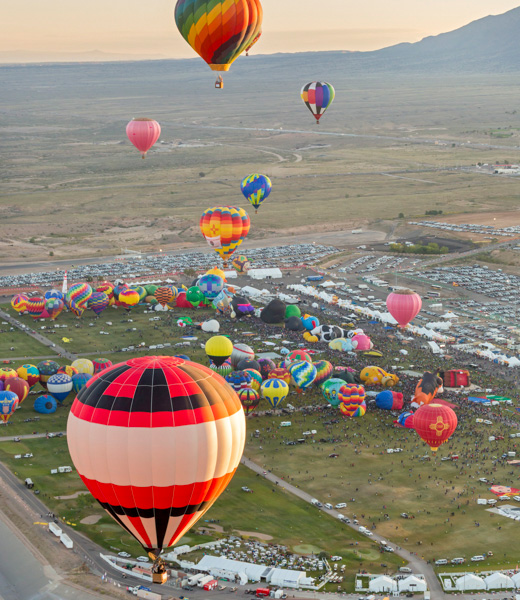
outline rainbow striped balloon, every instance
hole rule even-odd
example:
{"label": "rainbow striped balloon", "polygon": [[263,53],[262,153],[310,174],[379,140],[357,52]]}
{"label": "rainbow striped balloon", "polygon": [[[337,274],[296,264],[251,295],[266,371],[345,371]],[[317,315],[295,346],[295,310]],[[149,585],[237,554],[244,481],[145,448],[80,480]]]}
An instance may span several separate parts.
{"label": "rainbow striped balloon", "polygon": [[228,71],[231,65],[238,57],[253,41],[261,31],[263,16],[263,10],[260,0],[178,0],[175,9],[175,18],[176,24],[181,34],[188,43],[210,67],[214,71]]}

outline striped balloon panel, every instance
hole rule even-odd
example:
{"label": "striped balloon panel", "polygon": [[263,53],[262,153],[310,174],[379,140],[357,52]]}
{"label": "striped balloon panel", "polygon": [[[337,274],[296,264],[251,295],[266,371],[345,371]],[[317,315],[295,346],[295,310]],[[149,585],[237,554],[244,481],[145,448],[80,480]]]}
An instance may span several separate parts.
{"label": "striped balloon panel", "polygon": [[238,56],[242,50],[243,43],[250,40],[245,36],[250,29],[249,1],[245,0],[178,0],[175,10],[175,18],[177,26],[183,37],[194,50],[215,70],[227,70],[229,66]]}
{"label": "striped balloon panel", "polygon": [[77,396],[70,413],[67,433],[71,457],[84,483],[105,510],[148,550],[155,551],[174,545],[214,502],[226,487],[239,464],[245,441],[245,424],[243,411],[239,399],[220,377],[205,367],[176,358],[162,357],[134,359],[101,372],[87,383]]}
{"label": "striped balloon panel", "polygon": [[332,103],[335,97],[335,91],[332,85],[325,82],[313,82],[306,85],[302,88],[301,95],[303,101],[318,121]]}

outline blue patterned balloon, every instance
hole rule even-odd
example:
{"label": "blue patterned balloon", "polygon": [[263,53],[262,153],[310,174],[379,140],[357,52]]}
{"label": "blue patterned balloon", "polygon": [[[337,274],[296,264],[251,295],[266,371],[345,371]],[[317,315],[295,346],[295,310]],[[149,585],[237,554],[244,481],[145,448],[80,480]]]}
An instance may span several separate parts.
{"label": "blue patterned balloon", "polygon": [[255,209],[258,213],[258,209],[265,199],[266,200],[270,194],[272,189],[272,183],[268,176],[256,173],[248,176],[243,179],[241,185],[242,193]]}
{"label": "blue patterned balloon", "polygon": [[57,408],[57,404],[56,399],[49,395],[42,395],[37,398],[34,403],[34,409],[37,413],[44,414],[51,414],[56,412]]}
{"label": "blue patterned balloon", "polygon": [[206,274],[200,278],[197,285],[204,295],[208,300],[212,300],[216,298],[223,290],[224,285],[224,281],[222,277],[214,274]]}
{"label": "blue patterned balloon", "polygon": [[69,394],[73,387],[73,383],[72,378],[68,375],[59,373],[50,377],[47,383],[47,389],[52,396],[61,404]]}
{"label": "blue patterned balloon", "polygon": [[301,392],[311,386],[317,376],[317,372],[316,368],[313,364],[306,361],[298,361],[300,362],[291,363],[289,367],[292,382],[300,393]]}
{"label": "blue patterned balloon", "polygon": [[289,393],[289,386],[284,380],[272,378],[274,379],[268,379],[262,383],[261,390],[262,397],[266,399],[270,403],[273,408],[276,408],[285,400]]}

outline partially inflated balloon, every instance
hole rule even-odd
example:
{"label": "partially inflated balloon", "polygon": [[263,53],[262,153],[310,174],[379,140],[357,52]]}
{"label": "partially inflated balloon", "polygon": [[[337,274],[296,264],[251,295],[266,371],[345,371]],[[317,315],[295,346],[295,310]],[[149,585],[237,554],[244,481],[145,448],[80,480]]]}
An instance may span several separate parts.
{"label": "partially inflated balloon", "polygon": [[120,303],[125,309],[129,310],[138,304],[140,300],[139,294],[136,290],[129,288],[121,291],[118,299]]}
{"label": "partially inflated balloon", "polygon": [[230,257],[246,238],[250,228],[250,221],[249,217],[244,209],[235,207],[216,207],[205,210],[200,220],[200,229],[208,244],[212,248],[220,255],[224,262],[225,267]]}
{"label": "partially inflated balloon", "polygon": [[236,394],[223,379],[206,367],[174,357],[142,357],[115,365],[92,378],[81,391],[74,402],[68,419],[67,441],[71,458],[83,482],[101,506],[149,552],[158,556],[163,548],[174,546],[178,541],[213,504],[225,489],[237,469],[243,452],[246,432],[243,409]]}
{"label": "partially inflated balloon", "polygon": [[250,202],[257,212],[263,201],[267,199],[271,192],[272,188],[271,180],[267,176],[256,173],[248,176],[243,179],[241,185],[241,190],[246,199]]}
{"label": "partially inflated balloon", "polygon": [[27,304],[30,299],[26,296],[21,294],[17,294],[12,298],[11,303],[12,308],[18,313],[24,313],[27,309]]}
{"label": "partially inflated balloon", "polygon": [[17,369],[17,373],[19,377],[25,380],[29,385],[31,390],[40,380],[40,374],[38,368],[34,365],[29,364],[25,364]]}
{"label": "partially inflated balloon", "polygon": [[5,380],[5,390],[13,392],[17,395],[20,405],[24,401],[29,393],[30,388],[28,382],[23,379],[19,377],[13,377]]}
{"label": "partially inflated balloon", "polygon": [[204,302],[205,298],[203,292],[196,286],[192,286],[194,287],[189,288],[186,294],[186,298],[189,303],[195,308],[199,306],[200,304]]}
{"label": "partially inflated balloon", "polygon": [[88,308],[90,309],[98,316],[109,306],[110,300],[108,295],[104,292],[97,291],[93,293],[88,302]]}
{"label": "partially inflated balloon", "polygon": [[335,90],[331,84],[324,82],[313,82],[307,84],[302,88],[301,95],[303,101],[314,116],[318,125],[320,120],[320,119],[333,102],[335,97]]}
{"label": "partially inflated balloon", "polygon": [[66,307],[62,299],[55,298],[51,298],[46,301],[45,308],[51,319],[51,320],[55,320],[63,310]]}
{"label": "partially inflated balloon", "polygon": [[174,293],[171,287],[164,286],[159,288],[155,292],[155,297],[157,300],[163,307],[169,304],[175,298]]}
{"label": "partially inflated balloon", "polygon": [[145,158],[147,153],[160,137],[161,132],[161,128],[158,122],[154,120],[145,118],[138,118],[129,122],[126,128],[126,132],[129,140],[141,153],[143,159]]}

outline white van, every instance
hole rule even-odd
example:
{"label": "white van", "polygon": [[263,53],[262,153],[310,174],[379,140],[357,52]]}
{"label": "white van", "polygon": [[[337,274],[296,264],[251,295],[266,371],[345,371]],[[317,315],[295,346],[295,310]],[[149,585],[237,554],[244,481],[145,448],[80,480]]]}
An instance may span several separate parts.
{"label": "white van", "polygon": [[280,427],[290,427],[292,426],[292,422],[290,421],[280,422]]}
{"label": "white van", "polygon": [[482,555],[475,555],[477,556],[473,556],[471,559],[472,562],[480,562],[485,560],[485,557]]}
{"label": "white van", "polygon": [[461,558],[455,558],[451,560],[451,563],[454,564],[464,564],[465,562],[465,558],[459,557]]}
{"label": "white van", "polygon": [[488,499],[487,502],[488,505],[495,505],[497,504],[497,500],[495,499]]}
{"label": "white van", "polygon": [[399,570],[400,572],[405,573],[412,573],[412,569],[408,567],[400,567]]}
{"label": "white van", "polygon": [[342,509],[347,507],[347,504],[345,503],[339,503],[335,505],[335,509]]}
{"label": "white van", "polygon": [[447,565],[448,564],[448,560],[446,559],[439,559],[435,561],[435,565],[439,566],[443,565]]}
{"label": "white van", "polygon": [[324,507],[329,510],[333,509],[333,508],[332,504],[328,503],[326,503],[325,502]]}

